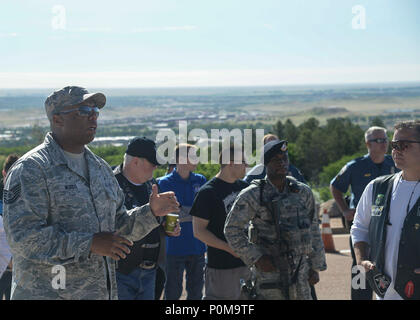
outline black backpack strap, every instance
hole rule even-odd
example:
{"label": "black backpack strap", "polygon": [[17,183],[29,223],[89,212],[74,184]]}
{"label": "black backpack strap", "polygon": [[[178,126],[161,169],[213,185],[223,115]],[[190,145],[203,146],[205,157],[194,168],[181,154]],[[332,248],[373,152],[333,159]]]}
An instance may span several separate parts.
{"label": "black backpack strap", "polygon": [[[382,243],[381,243],[379,248],[371,249],[372,259],[377,262],[377,266],[380,270],[380,272],[384,272],[383,271],[385,260],[385,244],[387,225],[389,225],[389,216],[390,204],[392,196],[392,191],[395,178],[397,174],[382,176],[374,180],[372,192],[372,207],[377,206],[376,210],[380,210],[385,211],[385,216],[380,218],[375,224],[377,226],[373,228],[369,227],[370,241],[378,242],[379,239],[382,239]],[[371,222],[372,225],[372,219]]]}
{"label": "black backpack strap", "polygon": [[266,185],[266,180],[264,179],[255,179],[249,184],[253,184],[257,186],[258,186],[259,190],[259,197],[260,205],[262,206],[266,206],[266,203],[263,199],[263,194],[265,183]]}

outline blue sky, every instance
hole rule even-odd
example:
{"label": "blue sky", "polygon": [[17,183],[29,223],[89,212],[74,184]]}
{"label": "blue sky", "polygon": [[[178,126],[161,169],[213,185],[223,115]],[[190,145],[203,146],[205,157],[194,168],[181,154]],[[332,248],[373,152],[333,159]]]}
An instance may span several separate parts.
{"label": "blue sky", "polygon": [[[420,81],[420,23],[418,17],[420,1],[416,0],[304,0],[285,1],[281,0],[213,0],[97,1],[1,0],[0,5],[0,87],[57,87],[71,83],[100,87],[216,86],[221,85],[272,85],[412,81]],[[363,29],[362,17],[364,11],[365,17]]]}

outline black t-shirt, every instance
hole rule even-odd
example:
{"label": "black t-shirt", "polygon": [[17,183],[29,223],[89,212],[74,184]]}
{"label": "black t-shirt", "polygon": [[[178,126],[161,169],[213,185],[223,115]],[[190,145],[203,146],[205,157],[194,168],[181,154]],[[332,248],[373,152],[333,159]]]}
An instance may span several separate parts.
{"label": "black t-shirt", "polygon": [[132,190],[134,194],[134,199],[135,197],[136,201],[135,205],[138,206],[142,206],[148,203],[149,203],[149,196],[146,184],[136,185],[131,184],[131,190]]}
{"label": "black t-shirt", "polygon": [[[130,248],[130,252],[125,259],[118,260],[118,271],[127,274],[129,273],[143,261],[150,261],[157,262],[159,256],[160,246],[160,235],[159,226],[147,234],[146,236],[139,240],[134,242],[133,246]],[[139,185],[134,185],[121,174],[123,173],[118,173],[116,176],[118,182],[124,193],[125,197],[124,203],[128,211],[136,207],[140,207],[150,202],[149,200],[151,189],[146,183]],[[151,248],[143,248],[143,244],[159,244],[159,246]]]}
{"label": "black t-shirt", "polygon": [[[197,194],[189,214],[209,221],[207,229],[220,239],[226,241],[223,230],[226,218],[237,196],[241,190],[248,186],[247,182],[239,180],[233,183],[228,183],[220,179],[215,177],[202,186]],[[208,246],[207,256],[208,260],[207,265],[212,268],[219,269],[229,269],[244,266],[242,260],[233,256],[227,252],[210,246]]]}

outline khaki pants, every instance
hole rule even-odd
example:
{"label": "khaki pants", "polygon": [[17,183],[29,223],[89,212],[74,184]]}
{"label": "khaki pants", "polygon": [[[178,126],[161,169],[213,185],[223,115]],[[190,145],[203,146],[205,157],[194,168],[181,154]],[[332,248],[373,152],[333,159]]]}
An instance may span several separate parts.
{"label": "khaki pants", "polygon": [[245,281],[250,278],[250,273],[249,268],[245,266],[231,269],[218,269],[210,268],[206,266],[205,273],[205,295],[203,300],[238,300],[241,292],[240,279],[244,279]]}

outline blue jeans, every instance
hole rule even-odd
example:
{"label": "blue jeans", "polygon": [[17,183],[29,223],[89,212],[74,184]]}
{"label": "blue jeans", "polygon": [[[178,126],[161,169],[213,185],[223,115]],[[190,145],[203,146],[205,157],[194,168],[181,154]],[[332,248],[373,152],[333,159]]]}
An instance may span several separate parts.
{"label": "blue jeans", "polygon": [[117,271],[116,276],[118,292],[118,296],[119,300],[154,300],[155,296],[155,290],[156,268],[152,269],[143,269],[138,267],[133,270],[130,274],[126,275]]}
{"label": "blue jeans", "polygon": [[204,254],[201,255],[193,255],[183,256],[167,255],[166,268],[165,300],[178,300],[181,296],[183,288],[183,278],[184,270],[186,270],[186,282],[187,300],[202,300],[202,295],[204,283],[204,267],[205,265]]}
{"label": "blue jeans", "polygon": [[0,300],[3,300],[3,295],[5,298],[5,300],[10,300],[11,290],[12,275],[12,271],[8,270],[6,270],[3,274],[0,280]]}

